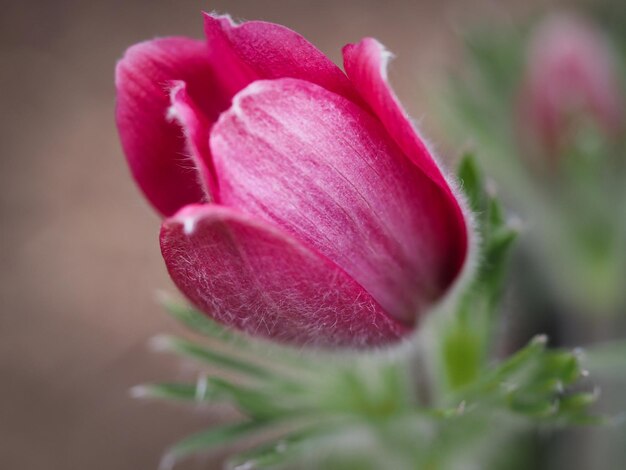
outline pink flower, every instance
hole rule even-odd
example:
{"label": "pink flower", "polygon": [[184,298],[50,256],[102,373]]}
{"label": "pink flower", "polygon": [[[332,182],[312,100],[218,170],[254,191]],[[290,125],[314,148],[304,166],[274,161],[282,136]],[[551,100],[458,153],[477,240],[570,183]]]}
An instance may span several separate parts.
{"label": "pink flower", "polygon": [[528,51],[527,66],[522,101],[523,122],[537,145],[545,153],[556,155],[568,148],[581,120],[590,121],[607,136],[616,135],[623,127],[623,99],[616,72],[613,52],[602,33],[582,18],[569,14],[562,13],[548,18],[542,22],[533,34]]}
{"label": "pink flower", "polygon": [[178,38],[157,39],[132,46],[116,67],[117,125],[132,174],[154,207],[165,217],[161,232],[161,248],[169,273],[178,287],[196,306],[216,320],[252,334],[301,345],[362,347],[392,343],[412,330],[426,310],[448,292],[466,263],[470,233],[464,212],[425,143],[419,138],[386,81],[386,64],[389,54],[371,37],[343,48],[345,73],[300,35],[282,26],[257,21],[234,25],[229,17],[205,15],[206,41]]}

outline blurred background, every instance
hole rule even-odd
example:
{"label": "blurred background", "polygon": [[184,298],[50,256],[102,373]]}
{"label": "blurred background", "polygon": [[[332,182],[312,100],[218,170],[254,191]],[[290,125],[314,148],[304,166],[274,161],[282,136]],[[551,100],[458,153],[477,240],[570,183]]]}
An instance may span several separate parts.
{"label": "blurred background", "polygon": [[[175,359],[149,352],[149,337],[179,329],[157,306],[155,292],[172,289],[158,247],[159,221],[132,182],[121,152],[113,119],[115,62],[130,44],[159,35],[202,36],[201,10],[228,12],[238,19],[261,19],[284,24],[301,33],[339,63],[341,46],[365,36],[376,36],[399,58],[391,65],[391,78],[400,97],[445,160],[452,162],[465,150],[474,150],[497,187],[505,188],[503,199],[531,233],[543,233],[519,195],[532,194],[540,208],[549,198],[530,183],[510,183],[511,176],[491,170],[489,157],[517,158],[510,141],[502,147],[493,144],[499,114],[511,101],[499,95],[498,82],[509,97],[516,78],[524,76],[525,44],[543,13],[563,9],[593,10],[594,21],[613,20],[605,35],[619,42],[618,32],[626,27],[619,17],[597,11],[598,2],[482,1],[339,1],[43,0],[20,1],[0,0],[0,86],[3,110],[0,121],[0,469],[155,469],[165,448],[183,436],[226,417],[169,404],[137,402],[129,397],[129,387],[147,381],[193,378],[194,373]],[[560,277],[538,263],[550,249],[525,234],[514,263],[515,271],[504,307],[506,338],[502,349],[513,349],[537,332],[549,332],[555,345],[585,345],[624,336],[623,284],[615,284],[608,295],[602,288],[587,295],[575,286],[604,276],[622,281],[624,239],[617,234],[604,255],[618,265],[596,275],[564,263],[567,252],[550,265],[587,275],[559,284]],[[594,432],[579,430],[560,435],[532,436],[524,451],[532,454],[527,468],[626,469],[626,433],[613,428]],[[626,199],[602,200],[587,212],[610,207],[612,215],[623,222]],[[609,404],[619,403],[623,384],[609,373],[605,386]],[[527,179],[549,187],[550,171],[531,169]],[[563,179],[557,193],[568,194],[570,188],[589,184]],[[622,73],[624,50],[615,45],[616,75]],[[624,156],[622,144],[592,150]],[[191,461],[178,468],[213,468],[205,460]],[[485,88],[481,81],[502,70],[507,73]],[[606,234],[605,221],[582,221]],[[611,371],[624,365],[613,353]],[[571,232],[565,220],[552,230]],[[603,175],[594,187],[609,187]],[[579,199],[564,199],[561,208]],[[480,107],[493,100],[496,108]]]}

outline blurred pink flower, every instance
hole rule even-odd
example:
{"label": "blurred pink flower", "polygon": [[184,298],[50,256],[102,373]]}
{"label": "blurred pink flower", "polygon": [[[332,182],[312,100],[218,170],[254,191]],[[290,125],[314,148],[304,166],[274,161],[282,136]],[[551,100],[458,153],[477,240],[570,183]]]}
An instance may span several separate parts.
{"label": "blurred pink flower", "polygon": [[425,310],[448,292],[466,263],[470,233],[463,209],[424,142],[419,137],[386,82],[386,64],[389,54],[375,39],[367,38],[343,48],[345,73],[300,35],[280,25],[256,21],[235,25],[228,17],[205,14],[206,41],[178,37],[152,40],[130,47],[116,69],[117,104],[116,118],[122,144],[135,179],[155,208],[165,217],[161,232],[161,249],[170,274],[177,286],[197,307],[216,320],[252,334],[301,345],[366,347],[394,342],[412,330]]}
{"label": "blurred pink flower", "polygon": [[569,145],[580,120],[591,121],[606,136],[613,136],[623,128],[623,99],[615,67],[613,52],[603,34],[583,18],[566,12],[546,18],[536,29],[529,45],[521,107],[524,126],[544,154],[557,155]]}

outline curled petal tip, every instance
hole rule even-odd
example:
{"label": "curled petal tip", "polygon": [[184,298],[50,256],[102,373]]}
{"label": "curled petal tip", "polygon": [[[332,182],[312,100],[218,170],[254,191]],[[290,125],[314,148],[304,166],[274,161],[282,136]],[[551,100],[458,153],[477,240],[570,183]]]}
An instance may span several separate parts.
{"label": "curled petal tip", "polygon": [[178,224],[182,225],[184,234],[188,235],[192,235],[194,232],[198,222],[205,214],[203,210],[203,205],[188,205],[179,210],[175,215],[164,222],[169,225],[174,224]]}

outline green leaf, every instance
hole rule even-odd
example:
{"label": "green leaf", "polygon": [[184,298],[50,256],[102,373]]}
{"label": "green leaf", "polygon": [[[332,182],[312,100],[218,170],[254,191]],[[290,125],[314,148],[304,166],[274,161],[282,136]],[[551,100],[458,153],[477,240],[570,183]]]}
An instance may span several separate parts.
{"label": "green leaf", "polygon": [[470,154],[465,154],[458,165],[457,175],[462,184],[462,189],[467,198],[473,212],[478,213],[484,209],[485,203],[485,193],[483,187],[483,181],[474,156]]}
{"label": "green leaf", "polygon": [[245,343],[247,340],[235,332],[217,323],[192,307],[177,301],[165,295],[161,296],[161,303],[169,314],[178,321],[182,323],[195,332],[210,338],[216,339],[230,343]]}
{"label": "green leaf", "polygon": [[541,368],[537,376],[538,381],[543,379],[554,378],[558,379],[565,385],[571,385],[580,378],[582,373],[579,361],[576,355],[569,351],[550,351],[544,358],[541,364]]}
{"label": "green leaf", "polygon": [[183,356],[189,357],[198,361],[215,366],[219,368],[239,373],[253,378],[262,379],[279,379],[275,372],[263,366],[254,363],[247,359],[241,359],[225,353],[221,353],[198,344],[181,338],[163,335],[155,338],[154,345],[158,349],[170,351]]}
{"label": "green leaf", "polygon": [[274,423],[270,421],[247,421],[245,422],[214,428],[198,433],[186,438],[173,446],[167,453],[164,459],[166,461],[176,461],[184,457],[201,451],[206,452],[219,447],[231,445],[237,442],[265,429]]}
{"label": "green leaf", "polygon": [[303,414],[308,411],[304,404],[300,401],[299,391],[269,387],[252,387],[234,383],[224,379],[216,377],[212,377],[208,379],[210,387],[222,396],[229,398],[237,408],[248,416],[258,420],[281,417],[288,415]]}
{"label": "green leaf", "polygon": [[228,461],[228,468],[236,469],[241,467],[257,469],[266,468],[272,468],[275,466],[298,462],[302,445],[306,446],[311,440],[332,430],[325,426],[313,425],[304,427],[290,433],[286,436],[277,441],[263,444],[243,453],[235,455]]}
{"label": "green leaf", "polygon": [[577,412],[586,409],[597,401],[599,394],[595,389],[593,392],[583,392],[572,394],[568,396],[564,397],[560,400],[560,407],[563,412]]}
{"label": "green leaf", "polygon": [[444,396],[446,389],[453,392],[471,383],[478,378],[482,370],[486,368],[492,337],[496,324],[497,304],[501,294],[503,282],[508,264],[508,254],[517,233],[508,225],[502,209],[496,198],[487,190],[487,186],[473,155],[467,153],[459,163],[458,175],[477,224],[480,241],[479,248],[481,252],[478,257],[481,263],[472,282],[461,297],[451,320],[441,327],[440,353],[443,370],[441,374]]}
{"label": "green leaf", "polygon": [[136,398],[154,398],[170,400],[189,401],[202,401],[214,398],[215,394],[206,388],[206,379],[200,379],[197,385],[178,383],[170,383],[148,384],[135,386],[131,390],[131,395]]}
{"label": "green leaf", "polygon": [[543,335],[538,335],[531,340],[528,345],[491,370],[484,373],[478,381],[470,386],[469,391],[469,395],[480,395],[486,392],[491,392],[495,390],[499,390],[501,386],[517,376],[516,375],[528,368],[530,364],[535,364],[537,360],[545,352],[547,341],[547,337]]}
{"label": "green leaf", "polygon": [[482,347],[480,338],[465,329],[459,328],[455,328],[445,336],[443,346],[443,354],[449,387],[456,390],[473,382],[478,376],[481,364],[482,354]]}
{"label": "green leaf", "polygon": [[508,255],[517,233],[507,221],[502,208],[496,197],[487,190],[485,181],[473,155],[465,154],[458,167],[458,177],[462,183],[462,187],[478,223],[478,230],[480,235],[481,263],[473,289],[468,289],[469,294],[477,289],[483,290],[480,294],[487,300],[487,308],[491,311],[495,310],[497,300],[499,296],[508,260]]}
{"label": "green leaf", "polygon": [[314,364],[304,352],[262,340],[246,336],[216,322],[203,313],[188,305],[175,300],[165,294],[161,296],[160,302],[172,317],[186,326],[192,331],[215,341],[219,344],[236,349],[239,356],[253,362],[255,358],[263,357],[274,365],[300,370],[305,369],[312,369]]}

